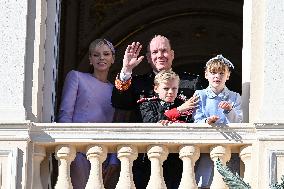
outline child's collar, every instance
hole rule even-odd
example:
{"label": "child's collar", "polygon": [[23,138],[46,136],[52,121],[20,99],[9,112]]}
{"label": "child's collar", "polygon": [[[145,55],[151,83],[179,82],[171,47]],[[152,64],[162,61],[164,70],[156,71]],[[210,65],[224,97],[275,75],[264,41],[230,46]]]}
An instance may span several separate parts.
{"label": "child's collar", "polygon": [[218,95],[212,90],[210,86],[209,85],[206,89],[206,91],[208,98],[214,98],[218,96],[222,98],[224,99],[222,100],[227,100],[227,99],[229,95],[229,89],[225,86],[223,90]]}

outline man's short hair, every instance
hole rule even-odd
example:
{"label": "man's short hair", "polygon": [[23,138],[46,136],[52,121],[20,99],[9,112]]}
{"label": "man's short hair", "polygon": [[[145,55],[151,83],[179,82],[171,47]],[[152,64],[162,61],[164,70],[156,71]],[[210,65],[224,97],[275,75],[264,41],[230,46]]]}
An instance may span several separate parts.
{"label": "man's short hair", "polygon": [[171,44],[169,39],[166,37],[162,35],[155,35],[150,41],[148,44],[147,49],[148,54],[150,51],[150,45],[152,41],[156,38],[161,38],[167,41],[168,41],[168,42],[171,49]]}

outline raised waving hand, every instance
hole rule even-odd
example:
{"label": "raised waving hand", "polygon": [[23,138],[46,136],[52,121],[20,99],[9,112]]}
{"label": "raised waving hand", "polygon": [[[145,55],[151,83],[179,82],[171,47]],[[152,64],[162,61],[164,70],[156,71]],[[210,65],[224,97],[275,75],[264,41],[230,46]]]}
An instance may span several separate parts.
{"label": "raised waving hand", "polygon": [[138,57],[140,52],[142,48],[142,45],[138,42],[133,42],[132,44],[127,46],[124,56],[123,61],[123,67],[122,69],[124,73],[132,73],[132,70],[143,60],[144,56],[142,56]]}

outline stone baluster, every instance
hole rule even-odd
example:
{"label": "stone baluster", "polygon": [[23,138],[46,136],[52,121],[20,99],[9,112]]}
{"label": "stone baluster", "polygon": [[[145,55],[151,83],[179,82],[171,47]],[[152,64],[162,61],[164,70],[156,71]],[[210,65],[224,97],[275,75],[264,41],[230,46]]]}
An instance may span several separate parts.
{"label": "stone baluster", "polygon": [[247,183],[251,183],[251,160],[252,146],[250,145],[246,146],[241,147],[240,152],[240,157],[242,161],[243,161],[245,165],[244,178],[243,180]]}
{"label": "stone baluster", "polygon": [[133,175],[132,171],[133,161],[137,158],[138,154],[137,149],[135,146],[129,145],[122,145],[117,147],[117,154],[118,158],[121,162],[121,170],[119,180],[116,186],[116,189],[136,189],[133,179]]}
{"label": "stone baluster", "polygon": [[32,180],[33,178],[32,184],[32,188],[43,189],[42,183],[41,182],[40,165],[42,161],[46,155],[45,148],[41,146],[34,146],[33,159],[33,175]]}
{"label": "stone baluster", "polygon": [[75,159],[76,153],[76,148],[70,145],[57,145],[55,149],[55,156],[58,161],[58,177],[57,182],[55,186],[55,189],[73,189],[70,176],[70,166],[71,162]]}
{"label": "stone baluster", "polygon": [[196,189],[198,188],[195,180],[194,166],[196,161],[198,160],[200,155],[200,151],[199,147],[190,145],[184,145],[179,148],[179,156],[180,158],[183,162],[183,169],[181,181],[179,187],[179,189]]}
{"label": "stone baluster", "polygon": [[163,162],[167,159],[168,153],[169,153],[167,148],[161,145],[152,145],[147,148],[147,153],[148,157],[151,162],[151,174],[150,179],[146,188],[147,189],[167,189],[167,187],[166,187],[163,175],[163,170],[162,166]]}
{"label": "stone baluster", "polygon": [[89,145],[86,150],[87,154],[86,152],[87,157],[91,164],[91,168],[90,173],[87,184],[85,189],[104,189],[103,181],[102,176],[102,164],[104,160],[105,160],[107,155],[107,151],[105,147],[104,146],[96,145]]}
{"label": "stone baluster", "polygon": [[231,158],[231,150],[229,147],[225,147],[220,145],[218,145],[210,148],[210,154],[211,158],[214,162],[214,175],[212,183],[210,187],[212,189],[229,189],[223,180],[223,179],[222,175],[218,172],[216,164],[217,159],[219,158],[223,165],[225,165],[227,161]]}

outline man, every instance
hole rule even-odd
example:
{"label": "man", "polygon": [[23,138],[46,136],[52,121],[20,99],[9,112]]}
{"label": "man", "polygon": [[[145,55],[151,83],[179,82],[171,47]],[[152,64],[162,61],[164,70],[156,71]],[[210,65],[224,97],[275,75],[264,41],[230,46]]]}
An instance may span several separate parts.
{"label": "man", "polygon": [[[151,66],[153,70],[152,72],[132,77],[132,70],[143,60],[144,56],[138,57],[141,50],[143,46],[138,42],[134,42],[130,45],[126,49],[123,61],[123,65],[122,69],[115,82],[115,87],[112,94],[112,103],[115,108],[125,110],[134,110],[136,116],[129,119],[116,120],[114,121],[121,122],[125,121],[134,122],[142,122],[141,116],[137,108],[137,100],[144,98],[152,97],[155,95],[153,90],[154,78],[157,73],[162,70],[168,70],[172,68],[172,64],[174,59],[174,50],[171,49],[170,41],[165,37],[160,35],[156,35],[150,42],[147,49],[147,59]],[[185,98],[190,98],[194,94],[195,90],[202,88],[197,75],[194,75],[184,72],[182,73],[178,73],[181,81],[180,82],[179,92],[178,96]]]}
{"label": "man", "polygon": [[[115,116],[116,122],[142,122],[140,111],[138,109],[137,101],[142,98],[147,98],[155,96],[154,90],[154,78],[157,73],[163,70],[171,70],[174,57],[174,50],[171,49],[170,41],[165,37],[157,34],[150,42],[147,49],[147,59],[151,66],[153,71],[149,73],[132,77],[132,71],[144,58],[144,56],[138,56],[143,46],[138,42],[134,42],[126,48],[124,56],[122,69],[115,82],[115,87],[112,94],[112,104],[118,111],[118,115]],[[180,181],[182,171],[182,161],[178,158],[178,154],[170,154],[168,158],[164,163],[164,175],[166,183],[168,189],[173,189],[177,188]],[[150,162],[144,154],[139,154],[138,159],[134,161],[133,167],[134,181],[137,189],[145,189],[149,180],[150,174]],[[189,74],[184,72],[185,73],[178,73],[180,79],[180,83],[178,96],[189,99],[197,89],[202,89],[198,79],[198,76]],[[130,118],[126,118],[125,115],[121,115],[127,111],[134,112]]]}

